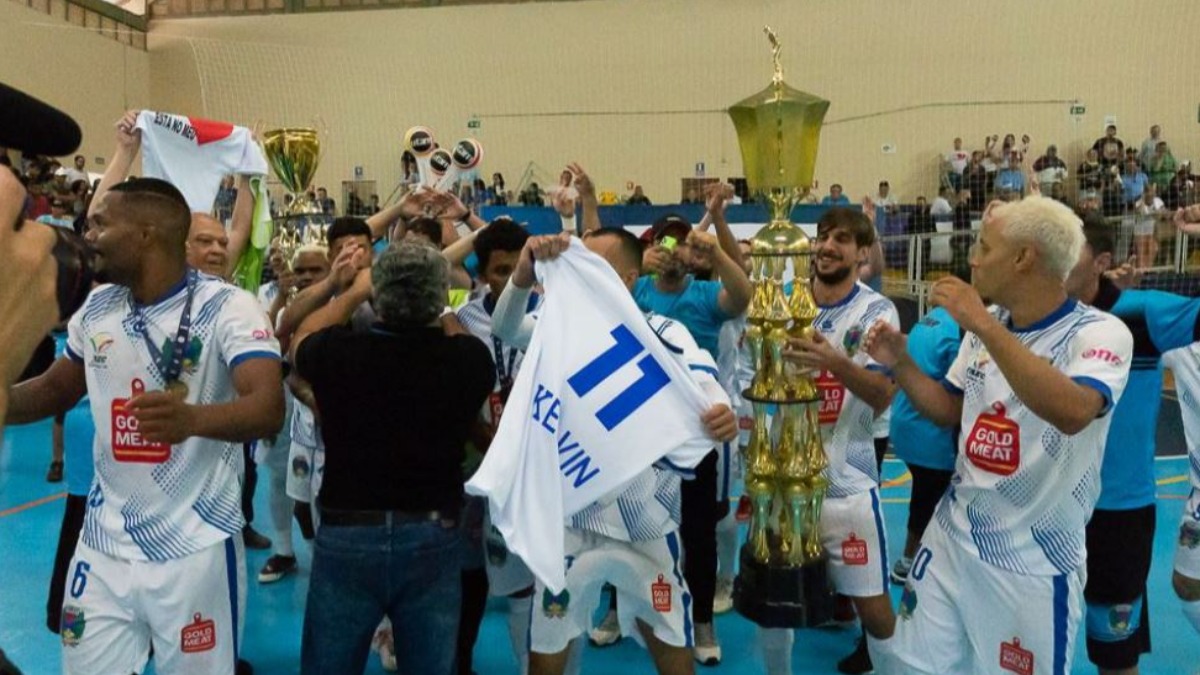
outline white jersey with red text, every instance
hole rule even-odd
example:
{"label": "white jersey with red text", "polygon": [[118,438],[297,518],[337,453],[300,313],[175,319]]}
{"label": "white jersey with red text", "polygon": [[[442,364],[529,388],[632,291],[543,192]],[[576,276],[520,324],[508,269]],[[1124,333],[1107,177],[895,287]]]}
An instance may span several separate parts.
{"label": "white jersey with red text", "polygon": [[268,169],[266,160],[250,129],[221,122],[145,110],[138,114],[135,127],[142,132],[143,171],[146,176],[164,179],[176,186],[184,196],[193,212],[209,213],[212,209],[223,177],[230,174],[265,175]]}
{"label": "white jersey with red text", "polygon": [[988,563],[1018,574],[1047,576],[1071,573],[1086,562],[1085,528],[1100,492],[1100,470],[1112,407],[1119,400],[1128,378],[1133,348],[1132,334],[1120,319],[1072,300],[1026,329],[1013,329],[1007,310],[995,307],[992,312],[1029,351],[1078,383],[1098,391],[1106,400],[1101,416],[1075,435],[1068,435],[1034,413],[1020,399],[979,338],[968,332],[944,383],[963,396],[959,451],[951,486],[937,507],[936,520],[952,540]]}
{"label": "white jersey with red text", "polygon": [[[95,475],[81,541],[93,549],[122,559],[160,561],[182,558],[239,533],[244,523],[241,508],[242,444],[192,437],[175,446],[149,442],[139,432],[136,418],[124,407],[128,400],[142,392],[163,390],[166,384],[155,360],[155,352],[168,352],[177,334],[188,294],[186,279],[154,303],[138,307],[127,287],[106,284],[95,289],[69,323],[67,356],[84,366],[96,433],[94,443]],[[195,281],[191,312],[191,327],[180,379],[187,387],[186,403],[204,405],[230,402],[236,397],[231,373],[239,364],[254,358],[280,359],[280,348],[254,296],[215,277],[193,272]]]}
{"label": "white jersey with red text", "polygon": [[[830,464],[826,472],[829,481],[828,498],[837,498],[865,492],[878,486],[879,478],[875,455],[873,431],[876,415],[872,407],[849,390],[828,371],[822,371],[815,377],[821,400],[818,416],[825,450]],[[833,305],[821,306],[812,328],[821,334],[828,343],[847,354],[857,366],[882,371],[883,367],[859,348],[867,332],[877,321],[882,320],[899,330],[899,316],[892,301],[859,282],[846,298]]]}
{"label": "white jersey with red text", "polygon": [[1200,490],[1200,343],[1194,343],[1188,347],[1167,352],[1162,357],[1163,365],[1171,370],[1174,377],[1189,456],[1191,484],[1194,490]]}

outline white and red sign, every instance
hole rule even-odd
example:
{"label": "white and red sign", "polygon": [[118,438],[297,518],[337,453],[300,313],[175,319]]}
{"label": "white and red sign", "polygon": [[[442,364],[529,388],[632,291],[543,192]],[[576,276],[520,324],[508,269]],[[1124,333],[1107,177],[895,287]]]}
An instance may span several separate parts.
{"label": "white and red sign", "polygon": [[998,402],[993,404],[993,412],[980,414],[966,439],[966,455],[970,462],[977,467],[989,472],[1004,476],[1012,475],[1020,466],[1020,429],[1016,422],[1006,417],[1006,408]]}
{"label": "white and red sign", "polygon": [[851,532],[848,538],[842,542],[842,551],[843,563],[848,566],[862,566],[868,564],[868,549],[866,541],[857,538],[856,533]]}
{"label": "white and red sign", "polygon": [[660,574],[657,581],[651,584],[652,596],[652,602],[654,610],[661,613],[670,613],[672,604],[672,585],[664,580],[664,575]]}
{"label": "white and red sign", "polygon": [[136,417],[127,409],[128,401],[144,393],[144,383],[139,379],[133,379],[131,385],[131,395],[129,399],[113,399],[111,406],[111,443],[114,459],[120,462],[153,463],[161,463],[169,459],[171,448],[170,444],[154,443],[146,440],[139,431],[139,423]]}
{"label": "white and red sign", "polygon": [[829,371],[821,370],[816,379],[817,388],[821,397],[818,417],[820,425],[835,424],[843,407],[846,395],[846,390],[843,384]]}
{"label": "white and red sign", "polygon": [[181,631],[181,652],[186,653],[194,653],[212,650],[216,645],[215,623],[210,619],[203,619],[201,613],[195,613],[191,624],[186,625]]}
{"label": "white and red sign", "polygon": [[1000,653],[999,664],[1001,669],[1021,675],[1034,675],[1034,653],[1021,647],[1021,643],[1019,638],[1014,637],[1012,642],[1002,642],[1000,646]]}

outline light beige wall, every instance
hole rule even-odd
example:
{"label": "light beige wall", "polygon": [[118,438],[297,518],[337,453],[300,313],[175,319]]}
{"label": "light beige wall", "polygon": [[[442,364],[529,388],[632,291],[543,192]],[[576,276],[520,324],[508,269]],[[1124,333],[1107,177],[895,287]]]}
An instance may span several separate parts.
{"label": "light beige wall", "polygon": [[[1179,158],[1200,157],[1194,77],[1200,58],[1200,8],[1194,0],[1058,0],[880,2],[876,0],[595,0],[590,2],[550,3],[162,21],[151,30],[152,101],[159,109],[269,125],[309,124],[319,117],[327,127],[327,156],[316,181],[332,189],[360,164],[385,194],[398,178],[401,135],[411,124],[429,124],[445,145],[467,134],[467,118],[479,114],[486,172],[502,171],[512,187],[529,161],[538,164],[542,181],[571,159],[590,168],[601,188],[624,192],[626,180],[639,182],[660,203],[677,197],[680,177],[691,176],[696,162],[706,162],[709,175],[740,175],[740,158],[732,125],[721,110],[769,83],[770,55],[760,28],[769,22],[784,40],[784,61],[788,83],[832,100],[816,169],[819,183],[842,182],[853,196],[867,193],[883,177],[904,197],[934,191],[936,158],[957,134],[976,147],[988,133],[1030,133],[1036,154],[1053,141],[1072,164],[1102,130],[1105,115],[1115,115],[1124,140],[1138,145],[1152,122],[1161,123]],[[1067,113],[1070,99],[1086,103],[1088,113],[1078,122]],[[884,143],[896,144],[895,155],[880,152]]]}
{"label": "light beige wall", "polygon": [[69,112],[79,123],[83,132],[83,144],[78,152],[87,156],[89,170],[102,171],[95,161],[96,157],[106,158],[111,155],[114,143],[113,124],[126,109],[149,105],[149,56],[147,52],[128,47],[57,18],[10,1],[0,1],[0,80]]}

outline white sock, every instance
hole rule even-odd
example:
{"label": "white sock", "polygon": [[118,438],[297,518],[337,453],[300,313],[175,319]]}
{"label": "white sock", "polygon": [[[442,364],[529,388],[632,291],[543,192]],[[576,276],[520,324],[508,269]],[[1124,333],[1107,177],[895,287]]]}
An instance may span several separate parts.
{"label": "white sock", "polygon": [[564,671],[564,675],[580,675],[583,649],[586,640],[582,638],[576,638],[570,642],[568,648],[569,652],[567,662]]}
{"label": "white sock", "polygon": [[1200,634],[1200,601],[1182,602],[1183,612],[1196,631]]}
{"label": "white sock", "polygon": [[731,579],[735,576],[739,529],[736,517],[736,508],[731,508],[729,513],[718,522],[716,529],[718,568],[718,578],[724,578]]}
{"label": "white sock", "polygon": [[528,643],[533,595],[519,598],[508,597],[508,603],[507,622],[509,635],[514,655],[518,663],[520,675],[527,675],[529,667],[529,656]]}
{"label": "white sock", "polygon": [[864,635],[867,641],[868,652],[871,658],[872,664],[876,673],[884,674],[894,672],[891,668],[891,659],[893,638],[882,640],[872,637],[869,632],[864,631]]}
{"label": "white sock", "polygon": [[769,629],[759,627],[757,631],[762,650],[767,675],[792,675],[792,650],[794,639],[794,632],[790,629]]}
{"label": "white sock", "polygon": [[281,476],[277,486],[274,471],[270,471],[269,509],[271,521],[274,533],[273,540],[275,553],[282,556],[294,556],[292,535],[293,500],[287,496],[284,482],[285,476]]}

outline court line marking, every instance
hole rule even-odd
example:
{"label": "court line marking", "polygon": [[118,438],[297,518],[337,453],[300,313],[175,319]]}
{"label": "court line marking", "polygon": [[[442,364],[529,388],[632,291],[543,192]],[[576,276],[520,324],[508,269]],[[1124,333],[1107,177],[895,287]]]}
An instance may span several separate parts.
{"label": "court line marking", "polygon": [[65,498],[67,495],[66,491],[58,493],[20,504],[0,512],[0,519],[12,515],[49,503]]}

